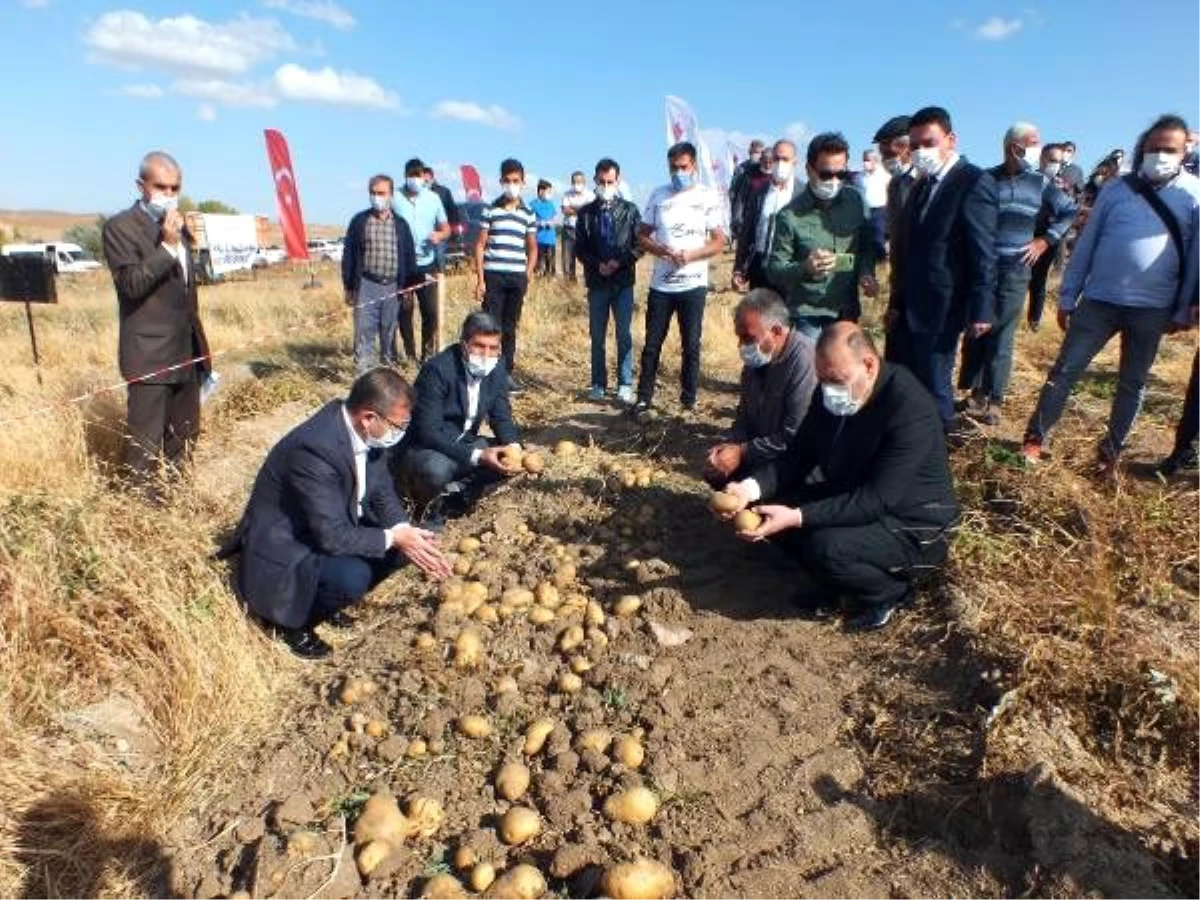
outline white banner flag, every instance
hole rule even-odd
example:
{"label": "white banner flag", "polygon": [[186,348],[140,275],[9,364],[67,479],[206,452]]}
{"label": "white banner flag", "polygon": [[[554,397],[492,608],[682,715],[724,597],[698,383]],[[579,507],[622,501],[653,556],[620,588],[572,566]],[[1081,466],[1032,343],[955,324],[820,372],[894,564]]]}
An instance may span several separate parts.
{"label": "white banner flag", "polygon": [[211,259],[213,273],[218,276],[233,271],[251,269],[257,250],[257,237],[255,217],[251,215],[233,215],[203,214],[204,243]]}

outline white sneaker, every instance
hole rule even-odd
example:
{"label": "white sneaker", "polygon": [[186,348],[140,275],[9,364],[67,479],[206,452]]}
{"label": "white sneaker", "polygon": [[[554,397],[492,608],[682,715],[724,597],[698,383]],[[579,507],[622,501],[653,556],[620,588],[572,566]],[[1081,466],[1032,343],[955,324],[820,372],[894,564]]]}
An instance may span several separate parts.
{"label": "white sneaker", "polygon": [[627,403],[632,403],[634,400],[634,396],[632,387],[628,385],[623,385],[618,388],[617,397],[620,402]]}

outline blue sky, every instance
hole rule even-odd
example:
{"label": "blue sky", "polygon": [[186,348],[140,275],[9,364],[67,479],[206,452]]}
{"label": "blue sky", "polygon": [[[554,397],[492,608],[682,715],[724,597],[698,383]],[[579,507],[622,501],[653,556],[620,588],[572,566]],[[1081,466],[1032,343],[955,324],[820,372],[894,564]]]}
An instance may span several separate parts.
{"label": "blue sky", "polygon": [[470,161],[493,183],[500,158],[516,155],[530,174],[564,182],[575,167],[589,171],[599,156],[614,156],[639,196],[665,177],[664,96],[673,93],[690,101],[703,127],[770,137],[842,129],[856,151],[865,148],[876,126],[889,117],[934,102],[951,110],[962,149],[979,164],[998,161],[1001,133],[1012,120],[1038,123],[1045,141],[1073,137],[1087,168],[1112,147],[1129,145],[1153,116],[1167,110],[1198,119],[1198,6],[1195,0],[1167,0],[1151,7],[1111,7],[1081,0],[1058,0],[1035,7],[1018,0],[821,5],[608,0],[600,14],[583,5],[460,1],[444,6],[359,0],[0,0],[0,59],[4,59],[3,114],[0,118],[0,207],[112,212],[131,201],[137,160],[148,148],[167,148],[184,165],[185,192],[276,217],[262,133],[267,126],[282,130],[290,143],[306,220],[340,224],[365,203],[367,177],[378,170],[401,176],[404,159],[418,154],[457,189],[457,164]]}

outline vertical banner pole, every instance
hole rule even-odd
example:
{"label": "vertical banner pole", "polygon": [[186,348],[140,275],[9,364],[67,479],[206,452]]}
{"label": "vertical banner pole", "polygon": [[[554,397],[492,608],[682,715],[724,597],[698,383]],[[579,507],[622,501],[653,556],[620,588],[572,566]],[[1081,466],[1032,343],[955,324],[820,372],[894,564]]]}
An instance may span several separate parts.
{"label": "vertical banner pole", "polygon": [[43,379],[40,367],[40,356],[36,338],[36,334],[32,309],[30,301],[26,300],[24,304],[25,308],[33,358],[35,366],[37,381],[40,387],[43,385]]}
{"label": "vertical banner pole", "polygon": [[437,326],[436,331],[437,343],[435,351],[439,353],[444,346],[443,333],[445,318],[445,301],[446,285],[447,281],[444,273],[438,273],[437,277],[436,296],[436,316]]}

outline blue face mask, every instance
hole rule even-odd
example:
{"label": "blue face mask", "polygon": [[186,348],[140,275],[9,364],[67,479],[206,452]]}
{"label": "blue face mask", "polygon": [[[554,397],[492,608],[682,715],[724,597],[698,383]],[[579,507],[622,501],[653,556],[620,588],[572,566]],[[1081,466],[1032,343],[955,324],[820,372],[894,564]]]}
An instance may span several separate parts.
{"label": "blue face mask", "polygon": [[695,183],[695,172],[675,171],[671,173],[671,184],[676,191],[690,189]]}

